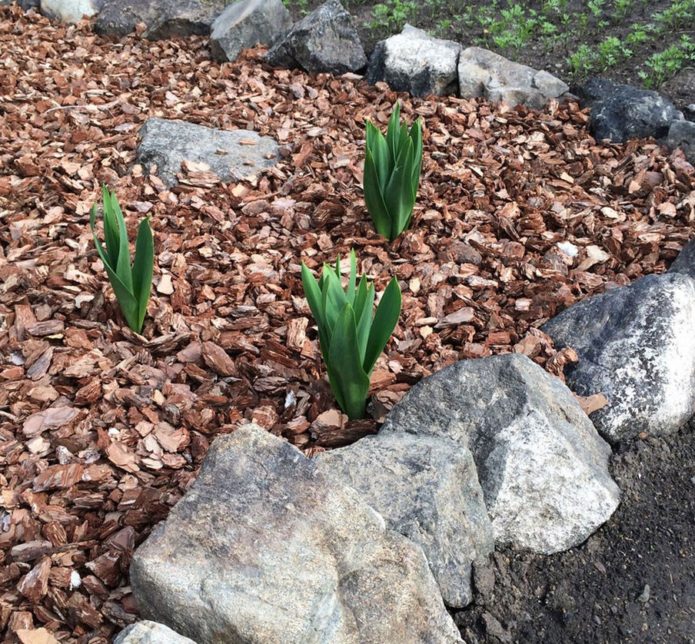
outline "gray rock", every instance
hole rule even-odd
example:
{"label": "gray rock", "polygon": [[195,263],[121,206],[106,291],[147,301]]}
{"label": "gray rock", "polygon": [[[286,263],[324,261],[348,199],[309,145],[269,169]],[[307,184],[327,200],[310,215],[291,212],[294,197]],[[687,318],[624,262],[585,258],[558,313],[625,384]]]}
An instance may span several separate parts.
{"label": "gray rock", "polygon": [[619,491],[608,472],[609,446],[600,437],[572,394],[559,379],[553,377],[523,355],[514,354],[459,362],[434,374],[414,386],[388,416],[382,432],[403,432],[448,438],[471,450],[497,542],[546,554],[562,551],[581,543],[612,515],[619,502]]}
{"label": "gray rock", "polygon": [[262,137],[253,131],[241,130],[218,130],[183,121],[149,118],[140,130],[140,141],[137,151],[137,161],[148,169],[156,163],[158,176],[169,186],[175,185],[183,161],[204,163],[225,182],[254,178],[277,162],[279,153],[277,144],[271,137]]}
{"label": "gray rock", "polygon": [[229,435],[218,437],[210,449],[195,483],[135,554],[130,569],[131,584],[143,616],[163,622],[201,644],[224,642],[271,643],[307,643],[458,642],[461,638],[443,604],[421,548],[386,527],[384,519],[351,489],[319,473],[316,463],[302,455],[296,448],[258,427],[249,424]]}
{"label": "gray rock", "polygon": [[370,58],[367,74],[367,81],[373,84],[384,80],[393,90],[410,92],[414,96],[457,94],[457,64],[461,46],[453,41],[443,40],[432,37],[422,30],[406,25],[401,33],[379,42],[376,46]]}
{"label": "gray rock", "polygon": [[695,282],[690,277],[675,272],[663,275],[652,275],[639,279],[628,287],[615,288],[570,307],[544,325],[543,330],[553,338],[557,347],[571,346],[579,353],[579,363],[567,371],[568,385],[581,396],[604,393],[609,403],[590,416],[601,434],[614,443],[635,437],[641,432],[660,435],[676,432],[695,412],[695,337],[693,323],[695,319]]}
{"label": "gray rock", "polygon": [[114,639],[113,644],[197,644],[192,640],[182,636],[164,625],[155,622],[144,620],[131,625],[126,628]]}
{"label": "gray rock", "polygon": [[101,0],[40,0],[40,10],[42,14],[52,19],[61,21],[67,23],[77,23],[85,17],[89,18],[97,14],[101,7]]}
{"label": "gray rock", "polygon": [[8,6],[16,3],[19,7],[25,11],[36,8],[37,10],[40,6],[40,0],[0,0],[0,6]]}
{"label": "gray rock", "polygon": [[164,39],[209,34],[212,23],[225,7],[226,0],[102,0],[103,6],[95,21],[94,27],[96,32],[105,35],[121,37],[131,33],[139,22],[147,26],[144,35],[151,39]]}
{"label": "gray rock", "polygon": [[670,79],[660,86],[660,91],[669,97],[679,109],[687,110],[688,104],[692,104],[695,99],[695,67],[691,66],[686,66],[677,73]]}
{"label": "gray rock", "polygon": [[689,162],[695,165],[695,122],[683,120],[678,120],[671,123],[666,141],[667,146],[671,149],[682,148],[685,155]]}
{"label": "gray rock", "polygon": [[683,248],[676,259],[670,267],[669,272],[681,273],[688,275],[695,280],[695,239],[693,239]]}
{"label": "gray rock", "polygon": [[568,85],[543,69],[539,71],[525,65],[513,62],[496,53],[477,47],[469,47],[461,52],[458,64],[459,95],[464,98],[484,97],[494,102],[503,101],[511,105],[524,104],[537,109],[542,108],[549,100],[560,97],[569,90]]}
{"label": "gray rock", "polygon": [[577,93],[591,109],[590,131],[597,140],[607,139],[614,142],[623,142],[633,138],[661,138],[667,136],[671,122],[684,118],[669,99],[653,91],[645,90],[600,78],[592,78],[577,89]]}
{"label": "gray rock", "polygon": [[445,439],[392,433],[365,438],[347,447],[322,453],[317,456],[319,470],[354,488],[366,502],[385,518],[389,527],[405,536],[422,547],[445,602],[451,607],[463,607],[472,600],[471,571],[473,562],[486,558],[494,548],[494,538],[472,456],[468,450]]}
{"label": "gray rock", "polygon": [[368,62],[358,34],[351,17],[338,0],[329,0],[294,25],[273,47],[266,56],[266,62],[277,67],[300,67],[311,73],[326,72],[337,74],[360,71]]}
{"label": "gray rock", "polygon": [[222,61],[232,61],[236,59],[240,52],[244,49],[260,45],[271,46],[292,24],[291,15],[281,0],[240,0],[228,6],[216,19],[213,23],[210,41],[211,51],[215,59]]}

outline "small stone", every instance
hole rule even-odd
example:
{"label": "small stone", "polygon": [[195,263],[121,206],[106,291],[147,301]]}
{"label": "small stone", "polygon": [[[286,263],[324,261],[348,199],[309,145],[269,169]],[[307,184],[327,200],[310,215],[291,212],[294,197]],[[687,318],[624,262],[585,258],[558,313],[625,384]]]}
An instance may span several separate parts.
{"label": "small stone", "polygon": [[645,604],[649,601],[650,597],[650,588],[649,584],[645,584],[644,588],[643,588],[642,592],[637,599],[640,603]]}

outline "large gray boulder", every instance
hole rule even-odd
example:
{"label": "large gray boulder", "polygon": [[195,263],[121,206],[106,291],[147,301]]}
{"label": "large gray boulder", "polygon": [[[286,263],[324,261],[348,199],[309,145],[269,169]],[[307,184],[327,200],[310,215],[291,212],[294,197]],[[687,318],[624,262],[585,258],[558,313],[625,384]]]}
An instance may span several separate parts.
{"label": "large gray boulder", "polygon": [[221,61],[232,61],[236,59],[240,52],[244,49],[260,45],[271,46],[292,24],[291,15],[281,0],[240,0],[229,5],[213,22],[210,40],[211,51],[214,58]]}
{"label": "large gray boulder", "polygon": [[455,42],[431,37],[425,31],[406,25],[401,33],[379,42],[376,46],[370,58],[367,74],[367,82],[374,83],[384,80],[393,90],[410,92],[413,96],[441,95],[456,94],[458,85],[457,78],[457,64],[461,46]]}
{"label": "large gray boulder", "polygon": [[570,346],[578,352],[580,361],[567,372],[568,385],[578,394],[584,396],[601,393],[607,398],[608,404],[590,415],[600,433],[613,443],[632,438],[643,432],[660,435],[676,432],[695,412],[695,281],[686,275],[675,273],[647,276],[626,287],[612,289],[600,295],[584,300],[564,311],[544,325],[543,330],[552,337],[558,348]]}
{"label": "large gray boulder", "polygon": [[581,543],[609,518],[619,503],[619,490],[608,473],[609,445],[602,440],[572,394],[560,380],[550,375],[524,355],[514,354],[459,362],[434,374],[415,385],[389,415],[381,432],[399,432],[447,438],[470,450],[475,461],[482,490],[497,542],[545,554],[563,551]]}
{"label": "large gray boulder", "polygon": [[671,149],[681,148],[690,163],[695,165],[695,121],[678,120],[671,123],[666,140],[667,146]]}
{"label": "large gray boulder", "polygon": [[351,17],[338,0],[329,0],[294,25],[273,47],[266,56],[266,62],[273,66],[290,68],[299,67],[310,73],[326,72],[337,74],[360,71],[368,62],[358,34]]}
{"label": "large gray boulder", "polygon": [[681,251],[676,259],[670,267],[669,272],[681,273],[689,276],[695,280],[695,239],[692,239]]}
{"label": "large gray boulder", "polygon": [[182,636],[164,625],[151,621],[143,620],[127,627],[114,639],[113,644],[197,644],[192,640]]}
{"label": "large gray boulder", "polygon": [[259,136],[256,132],[244,130],[219,130],[183,121],[149,118],[140,130],[140,140],[137,150],[137,161],[147,169],[156,164],[158,175],[167,186],[174,186],[178,181],[177,176],[184,162],[203,163],[224,182],[255,178],[262,172],[277,163],[279,151],[276,141],[269,137]]}
{"label": "large gray boulder", "polygon": [[624,142],[629,139],[650,137],[659,138],[666,137],[672,122],[683,118],[682,114],[668,98],[654,91],[646,90],[600,78],[592,78],[576,89],[578,94],[591,109],[590,131],[597,140],[607,139],[613,142]]}
{"label": "large gray boulder", "polygon": [[422,547],[446,604],[453,607],[463,607],[472,600],[471,579],[472,563],[486,559],[494,548],[494,538],[472,456],[468,450],[446,439],[397,433],[365,438],[350,446],[322,453],[317,456],[320,471],[356,489],[365,501],[385,518],[389,527],[405,536]]}
{"label": "large gray boulder", "polygon": [[102,35],[122,37],[132,32],[138,23],[144,23],[146,27],[145,36],[151,39],[164,39],[209,34],[213,21],[223,11],[227,0],[101,0],[103,5],[95,21],[95,30]]}
{"label": "large gray boulder", "polygon": [[264,644],[423,642],[459,642],[460,636],[445,608],[421,548],[386,527],[384,519],[351,489],[318,472],[317,464],[283,440],[254,425],[246,425],[230,435],[218,437],[210,449],[195,483],[135,554],[130,571],[131,584],[143,616],[165,623],[201,644],[232,642]]}
{"label": "large gray boulder", "polygon": [[569,86],[561,80],[544,70],[536,70],[528,66],[511,61],[498,54],[479,47],[470,47],[461,52],[458,62],[458,73],[459,95],[463,98],[474,98],[483,97],[494,102],[505,102],[511,105],[523,104],[540,110],[549,100],[560,97],[569,90]]}
{"label": "large gray boulder", "polygon": [[101,8],[102,0],[40,0],[40,10],[42,14],[52,19],[67,23],[76,23],[86,17],[88,18],[97,14]]}

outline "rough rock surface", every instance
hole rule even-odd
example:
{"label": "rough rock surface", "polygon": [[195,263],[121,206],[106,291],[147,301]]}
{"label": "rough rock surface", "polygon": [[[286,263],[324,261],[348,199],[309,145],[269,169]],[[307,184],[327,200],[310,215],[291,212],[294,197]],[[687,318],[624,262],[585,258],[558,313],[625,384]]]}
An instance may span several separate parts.
{"label": "rough rock surface", "polygon": [[389,527],[407,537],[422,547],[446,604],[453,607],[463,607],[472,600],[471,573],[473,562],[485,559],[494,550],[494,538],[472,456],[470,451],[445,439],[396,433],[365,438],[347,447],[322,453],[317,456],[320,471],[341,481],[357,490],[364,500],[385,518]]}
{"label": "rough rock surface", "polygon": [[152,621],[143,620],[127,627],[115,638],[113,644],[197,644],[192,640],[180,635],[166,626]]}
{"label": "rough rock surface", "polygon": [[210,33],[212,23],[225,7],[225,0],[102,0],[103,6],[95,21],[95,29],[99,34],[121,37],[133,31],[138,23],[144,23],[146,27],[145,36],[151,39],[163,39],[196,35],[206,35]]}
{"label": "rough rock surface", "polygon": [[85,17],[91,17],[97,14],[101,7],[101,0],[40,0],[40,9],[41,13],[52,19],[59,20],[66,23],[76,23]]}
{"label": "rough rock surface", "polygon": [[183,121],[149,118],[140,131],[140,141],[137,151],[137,160],[148,169],[156,163],[158,176],[169,186],[175,185],[183,162],[204,163],[224,182],[235,181],[256,177],[264,170],[274,165],[278,158],[278,145],[271,137],[262,137],[253,131],[241,130],[218,130]]}
{"label": "rough rock surface", "polygon": [[210,40],[211,51],[215,59],[222,61],[234,61],[243,49],[259,45],[271,46],[292,24],[291,15],[281,0],[240,0],[228,6],[213,22]]}
{"label": "rough rock surface", "polygon": [[558,347],[571,346],[578,352],[580,361],[567,372],[568,385],[578,394],[584,396],[601,393],[607,397],[608,404],[590,415],[600,433],[613,443],[632,438],[642,432],[659,435],[675,432],[695,413],[695,281],[688,276],[675,272],[670,274],[645,276],[627,287],[616,288],[572,306],[545,324],[543,328],[554,340]]}
{"label": "rough rock surface", "polygon": [[496,53],[477,47],[470,47],[461,52],[458,64],[458,80],[460,96],[464,98],[484,97],[494,102],[503,101],[511,105],[524,104],[540,110],[549,100],[559,97],[568,91],[568,85],[551,74],[543,70],[539,71],[525,65],[513,62]]}
{"label": "rough rock surface", "polygon": [[676,259],[670,267],[669,272],[681,273],[688,275],[695,280],[695,239],[693,239],[683,248]]}
{"label": "rough rock surface", "polygon": [[432,37],[422,30],[406,25],[401,33],[390,37],[377,44],[370,58],[367,74],[367,82],[374,83],[384,80],[395,91],[407,91],[416,96],[456,94],[458,85],[457,76],[457,64],[461,46],[453,41],[443,40]]}
{"label": "rough rock surface", "polygon": [[695,122],[684,120],[673,121],[670,127],[666,141],[666,143],[670,149],[682,148],[686,157],[690,163],[695,165]]}
{"label": "rough rock surface", "polygon": [[660,87],[660,91],[670,97],[677,107],[684,110],[684,111],[695,102],[695,67],[691,66],[686,66]]}
{"label": "rough rock surface", "polygon": [[299,67],[311,73],[326,72],[337,74],[360,71],[368,62],[357,31],[351,17],[338,0],[329,0],[298,22],[271,48],[266,57],[266,61],[273,66],[290,68]]}
{"label": "rough rock surface", "polygon": [[195,483],[135,554],[130,571],[132,588],[144,616],[165,623],[201,644],[217,642],[280,643],[330,642],[334,643],[429,642],[458,642],[461,638],[445,608],[421,548],[386,527],[384,519],[347,486],[342,486],[318,472],[316,463],[302,455],[295,447],[254,425],[246,425],[230,435],[218,437],[210,449]]}
{"label": "rough rock surface", "polygon": [[388,416],[382,432],[403,432],[449,438],[470,449],[473,455],[497,542],[546,554],[562,551],[581,543],[612,515],[619,502],[619,491],[608,472],[609,446],[600,437],[572,394],[562,382],[522,355],[512,354],[474,360],[464,360],[438,372],[415,385]]}
{"label": "rough rock surface", "polygon": [[669,99],[654,91],[646,90],[600,78],[592,78],[577,89],[577,93],[591,108],[590,131],[597,140],[607,139],[613,142],[623,142],[629,139],[650,137],[659,138],[667,136],[672,122],[683,118],[682,114]]}

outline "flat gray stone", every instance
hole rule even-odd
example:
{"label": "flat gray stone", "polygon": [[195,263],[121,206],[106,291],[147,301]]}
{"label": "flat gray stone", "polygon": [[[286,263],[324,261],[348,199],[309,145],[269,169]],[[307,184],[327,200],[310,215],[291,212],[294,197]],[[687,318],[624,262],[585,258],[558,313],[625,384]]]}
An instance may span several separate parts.
{"label": "flat gray stone", "polygon": [[229,5],[213,22],[210,40],[211,51],[214,58],[220,61],[234,61],[242,50],[259,45],[270,46],[286,31],[292,26],[291,15],[281,0],[240,0]]}
{"label": "flat gray stone", "polygon": [[536,70],[528,66],[511,61],[498,54],[479,47],[469,47],[462,51],[458,61],[458,72],[459,94],[462,98],[474,98],[483,97],[493,102],[503,101],[511,105],[523,104],[539,110],[552,99],[558,98],[569,90],[569,86],[561,80],[544,70]]}
{"label": "flat gray stone", "polygon": [[461,361],[430,376],[413,387],[388,416],[381,432],[399,432],[447,438],[470,450],[473,456],[497,543],[545,554],[552,554],[580,544],[611,516],[619,502],[619,490],[608,473],[609,446],[599,435],[567,387],[523,355],[513,354],[474,360]]}
{"label": "flat gray stone", "polygon": [[266,62],[276,67],[294,68],[299,67],[310,73],[326,72],[336,74],[360,71],[368,62],[357,31],[350,15],[338,0],[329,0],[296,23],[285,35],[284,34],[266,55]]}
{"label": "flat gray stone", "polygon": [[671,123],[666,140],[667,146],[671,149],[681,148],[690,163],[695,165],[695,122],[684,120],[676,120]]}
{"label": "flat gray stone", "polygon": [[422,547],[446,604],[453,607],[463,607],[472,600],[471,575],[473,562],[483,560],[494,550],[494,538],[472,456],[468,450],[446,439],[391,433],[365,438],[350,446],[321,453],[316,457],[320,470],[357,490],[364,500],[386,519],[388,526]]}
{"label": "flat gray stone", "polygon": [[422,30],[406,25],[402,32],[378,43],[370,59],[367,74],[367,81],[373,84],[384,80],[393,90],[410,92],[414,96],[457,94],[457,64],[461,46],[455,42],[432,37]]}
{"label": "flat gray stone", "polygon": [[307,643],[461,642],[460,635],[445,608],[421,548],[399,534],[388,529],[383,518],[360,498],[356,491],[318,472],[317,464],[287,442],[254,425],[247,425],[228,435],[218,437],[209,450],[195,483],[134,555],[129,578],[143,616],[164,623],[201,644],[225,642],[302,644]]}
{"label": "flat gray stone", "polygon": [[212,23],[225,7],[227,0],[101,0],[103,5],[95,21],[95,31],[103,35],[121,37],[133,32],[137,24],[144,23],[146,27],[144,34],[149,39],[165,39],[195,35],[206,35],[210,33]]}
{"label": "flat gray stone", "polygon": [[615,288],[580,302],[564,311],[544,325],[543,330],[552,337],[557,347],[571,346],[578,352],[580,361],[566,372],[568,384],[577,394],[585,396],[603,392],[609,404],[590,415],[599,432],[613,443],[633,438],[643,431],[657,436],[675,432],[695,414],[695,281],[686,275],[674,272],[663,275],[652,275],[639,279],[628,287]]}
{"label": "flat gray stone", "polygon": [[192,640],[182,636],[164,625],[155,622],[144,620],[131,625],[126,628],[114,639],[113,644],[197,644]]}
{"label": "flat gray stone", "polygon": [[224,182],[237,181],[254,178],[267,169],[275,165],[278,159],[278,145],[272,138],[259,136],[256,132],[244,130],[220,130],[182,121],[151,118],[145,122],[140,132],[140,142],[137,149],[137,161],[149,170],[152,165],[157,165],[157,174],[167,186],[175,186],[183,161],[204,163]]}

